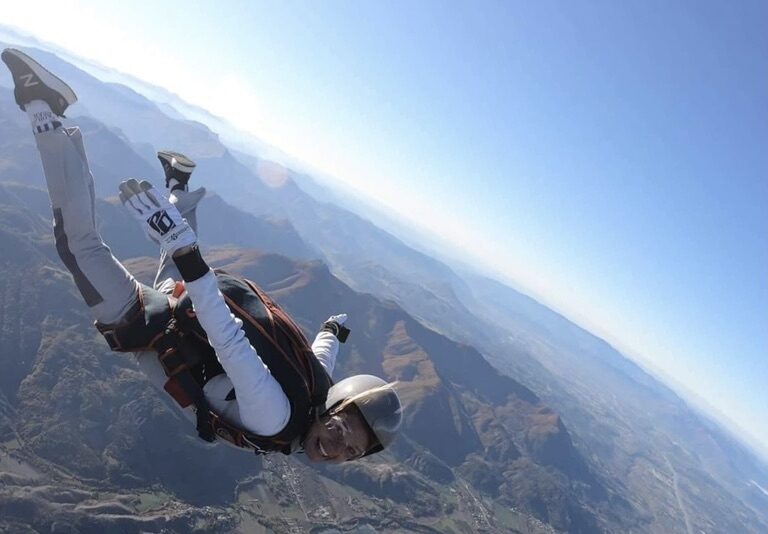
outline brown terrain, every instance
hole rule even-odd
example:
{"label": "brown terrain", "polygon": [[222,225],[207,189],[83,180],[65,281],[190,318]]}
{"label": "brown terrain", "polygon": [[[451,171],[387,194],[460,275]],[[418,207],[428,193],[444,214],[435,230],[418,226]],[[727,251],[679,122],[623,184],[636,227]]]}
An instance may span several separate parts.
{"label": "brown terrain", "polygon": [[[348,312],[353,333],[340,354],[336,377],[368,371],[397,382],[406,404],[404,434],[387,453],[338,467],[315,467],[298,456],[255,457],[221,446],[206,446],[166,400],[152,390],[129,355],[112,354],[92,327],[70,277],[57,258],[51,241],[50,216],[32,136],[8,89],[0,91],[0,533],[191,532],[666,532],[768,532],[768,468],[734,437],[604,342],[533,300],[501,284],[469,273],[460,276],[441,262],[407,246],[362,217],[308,196],[295,183],[308,179],[282,169],[280,183],[263,179],[264,161],[229,151],[205,125],[166,116],[156,105],[124,86],[105,84],[52,55],[37,50],[36,55],[74,85],[86,107],[73,108],[75,120],[83,129],[99,198],[112,197],[120,180],[132,175],[160,181],[153,148],[188,147],[199,164],[194,178],[214,192],[200,206],[201,238],[212,265],[253,279],[277,299],[311,336],[332,313]],[[98,201],[100,227],[106,240],[140,280],[152,280],[156,252],[112,199]]]}

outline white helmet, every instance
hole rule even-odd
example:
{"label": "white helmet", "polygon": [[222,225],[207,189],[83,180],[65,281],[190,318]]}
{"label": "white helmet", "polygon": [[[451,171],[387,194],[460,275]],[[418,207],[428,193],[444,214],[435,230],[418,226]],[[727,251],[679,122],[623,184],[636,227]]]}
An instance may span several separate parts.
{"label": "white helmet", "polygon": [[356,406],[379,442],[367,451],[364,456],[378,452],[390,445],[396,436],[402,421],[402,406],[398,395],[392,386],[382,379],[372,375],[355,375],[340,381],[329,389],[325,406],[326,413],[344,401],[349,400]]}

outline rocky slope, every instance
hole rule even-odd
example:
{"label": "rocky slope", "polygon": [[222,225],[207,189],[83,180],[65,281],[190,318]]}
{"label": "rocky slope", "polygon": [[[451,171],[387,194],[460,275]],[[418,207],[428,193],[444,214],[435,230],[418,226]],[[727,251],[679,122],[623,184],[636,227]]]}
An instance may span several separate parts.
{"label": "rocky slope", "polygon": [[[87,103],[74,114],[83,126],[99,194],[112,195],[117,181],[129,174],[160,178],[152,150],[169,146],[191,151],[199,161],[196,180],[248,212],[234,215],[230,224],[215,215],[226,208],[213,197],[208,224],[201,218],[204,241],[270,250],[304,259],[319,258],[354,289],[397,301],[403,309],[388,302],[355,332],[355,348],[342,363],[348,369],[378,369],[402,380],[412,410],[408,435],[393,452],[401,462],[318,472],[292,462],[270,461],[268,469],[240,479],[236,487],[238,517],[246,515],[279,530],[333,519],[350,528],[368,516],[379,530],[434,528],[443,532],[491,529],[518,531],[544,529],[530,513],[562,529],[649,532],[723,531],[763,532],[768,528],[768,496],[758,488],[768,486],[768,471],[733,438],[687,406],[678,396],[602,341],[529,298],[495,282],[456,273],[357,216],[311,198],[295,185],[292,172],[255,157],[234,157],[204,125],[187,121],[122,86],[103,83],[64,63],[66,75]],[[21,263],[27,275],[44,279],[62,275],[45,235],[47,213],[44,198],[25,189],[4,192],[25,207],[3,205],[0,227],[9,230],[2,249],[51,262],[46,270],[37,272],[33,264]],[[280,278],[273,288],[302,315],[304,294],[310,303],[336,300],[304,279],[328,280],[318,266],[233,249],[217,250],[218,264]],[[42,185],[34,146],[25,121],[6,91],[0,91],[0,178]],[[135,240],[128,220],[112,205],[101,203],[103,231],[121,257],[154,254],[147,241]],[[176,489],[162,489],[156,497],[119,497],[121,502],[166,502],[164,510],[184,510],[194,497]],[[4,381],[25,380],[40,341],[31,336]],[[0,396],[0,427],[16,436],[16,397]],[[424,324],[478,349],[513,381],[500,380],[474,350],[422,331]],[[33,315],[2,328],[19,333],[46,322],[45,316]],[[301,319],[308,331],[336,308],[329,305]],[[26,302],[28,290],[8,286],[9,302]],[[139,272],[151,277],[152,262],[140,259],[129,262]],[[79,322],[75,300],[60,320]],[[30,463],[17,467],[10,461],[0,464],[12,472],[28,473]],[[186,519],[216,529],[215,522],[194,514]],[[178,471],[155,484],[169,484],[190,474]],[[506,397],[489,393],[499,384],[515,393]],[[172,418],[146,428],[161,432]],[[141,468],[141,454],[129,465]],[[371,327],[376,338],[363,337]],[[248,229],[232,235],[231,227]],[[445,513],[447,523],[433,519]],[[254,218],[267,212],[273,219]],[[142,425],[153,419],[141,416]]]}
{"label": "rocky slope", "polygon": [[[128,532],[160,528],[183,531],[194,523],[216,532],[240,524],[292,524],[294,510],[282,496],[285,491],[309,500],[305,487],[325,487],[318,499],[339,522],[378,521],[377,525],[395,530],[443,529],[435,525],[452,523],[501,532],[531,523],[524,531],[542,530],[533,517],[572,532],[589,532],[601,528],[591,508],[608,505],[605,489],[575,449],[559,417],[526,388],[495,371],[473,348],[449,340],[423,326],[396,305],[350,290],[320,262],[298,262],[283,256],[228,247],[208,251],[212,265],[258,280],[311,334],[330,313],[346,311],[354,333],[341,355],[338,376],[356,372],[376,372],[398,382],[407,406],[405,433],[390,453],[338,468],[313,469],[292,458],[267,460],[274,466],[265,472],[257,458],[222,447],[207,447],[159,396],[150,390],[129,356],[109,353],[90,325],[71,280],[54,257],[46,218],[39,212],[45,193],[6,184],[0,190],[0,244],[5,253],[0,264],[0,353],[3,426],[0,503],[7,528],[45,529],[57,522],[76,532],[94,532],[103,527]],[[152,277],[155,259],[139,258],[126,262],[139,277]],[[272,507],[259,513],[241,502],[244,495],[258,494]],[[351,510],[333,500],[341,492],[359,504]],[[306,513],[300,525],[323,524],[322,518]],[[110,203],[99,203],[103,216],[115,208]],[[223,518],[217,520],[206,506],[216,506]],[[275,472],[286,475],[282,486],[273,479]],[[156,504],[145,509],[144,500]]]}

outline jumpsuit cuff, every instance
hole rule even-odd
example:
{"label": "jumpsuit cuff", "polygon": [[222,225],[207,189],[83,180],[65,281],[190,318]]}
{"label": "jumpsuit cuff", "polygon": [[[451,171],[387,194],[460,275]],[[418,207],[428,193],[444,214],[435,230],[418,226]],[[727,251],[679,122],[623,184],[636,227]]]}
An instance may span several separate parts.
{"label": "jumpsuit cuff", "polygon": [[178,256],[174,256],[173,260],[182,277],[185,282],[192,282],[201,278],[209,272],[210,268],[202,257],[198,246],[195,245],[192,250],[184,254]]}

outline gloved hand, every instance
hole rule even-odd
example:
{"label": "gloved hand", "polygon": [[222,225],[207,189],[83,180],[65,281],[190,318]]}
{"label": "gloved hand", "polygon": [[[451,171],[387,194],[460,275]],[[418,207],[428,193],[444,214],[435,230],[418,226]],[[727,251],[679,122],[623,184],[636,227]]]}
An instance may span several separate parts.
{"label": "gloved hand", "polygon": [[343,325],[346,321],[349,315],[342,313],[343,314],[333,315],[326,320],[326,322],[334,322],[340,325]]}
{"label": "gloved hand", "polygon": [[158,243],[167,254],[172,256],[174,252],[180,249],[194,245],[197,241],[197,236],[180,214],[176,207],[163,195],[156,191],[150,183],[146,181],[139,182],[133,178],[121,183],[119,198],[128,211],[140,224],[149,238]]}
{"label": "gloved hand", "polygon": [[349,329],[343,326],[348,317],[347,314],[338,314],[330,317],[322,326],[321,331],[331,332],[341,343],[345,342],[350,333]]}

